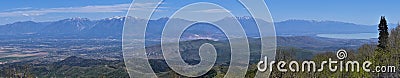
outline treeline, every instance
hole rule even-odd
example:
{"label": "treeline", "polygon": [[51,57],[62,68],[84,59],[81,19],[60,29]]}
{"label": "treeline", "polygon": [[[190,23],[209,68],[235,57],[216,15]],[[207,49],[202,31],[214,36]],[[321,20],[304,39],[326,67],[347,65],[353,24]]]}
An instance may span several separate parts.
{"label": "treeline", "polygon": [[79,77],[88,78],[92,78],[96,77],[101,78],[108,78],[112,77],[123,78],[129,77],[128,73],[125,68],[125,66],[122,60],[113,60],[91,59],[85,59],[80,57],[72,56],[61,61],[52,63],[44,64],[32,64],[32,62],[23,62],[11,63],[0,65],[0,78],[2,77],[11,78],[55,78],[59,77],[64,78],[64,77],[81,78]]}

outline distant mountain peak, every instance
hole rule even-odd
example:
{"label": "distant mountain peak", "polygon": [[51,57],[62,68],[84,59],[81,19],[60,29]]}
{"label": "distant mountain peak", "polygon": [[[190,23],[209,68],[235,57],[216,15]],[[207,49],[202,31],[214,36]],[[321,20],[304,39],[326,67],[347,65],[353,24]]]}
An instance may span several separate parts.
{"label": "distant mountain peak", "polygon": [[290,20],[280,21],[281,22],[303,22],[316,23],[339,23],[352,24],[356,25],[357,24],[346,22],[337,21],[323,20],[308,20],[294,19],[288,19]]}
{"label": "distant mountain peak", "polygon": [[36,24],[38,22],[30,21],[20,21],[18,22],[13,23],[9,24],[5,24],[7,25],[18,24]]}
{"label": "distant mountain peak", "polygon": [[91,20],[87,18],[75,17],[73,18],[64,19],[66,20],[73,21],[80,20],[83,21],[81,20],[87,21]]}
{"label": "distant mountain peak", "polygon": [[234,19],[241,20],[250,20],[254,18],[250,16],[242,16],[240,17],[226,17],[221,20],[230,20]]}
{"label": "distant mountain peak", "polygon": [[170,18],[168,17],[162,17],[156,20],[165,21],[170,20]]}
{"label": "distant mountain peak", "polygon": [[285,20],[280,22],[313,22],[314,23],[318,22],[322,22],[324,21],[312,20],[307,20],[293,19],[288,19],[290,20]]}
{"label": "distant mountain peak", "polygon": [[241,17],[235,17],[238,19],[244,19],[248,20],[249,19],[253,19],[253,17],[249,16],[243,16]]}
{"label": "distant mountain peak", "polygon": [[126,18],[123,16],[114,16],[112,17],[104,19],[107,20],[121,20],[121,21]]}

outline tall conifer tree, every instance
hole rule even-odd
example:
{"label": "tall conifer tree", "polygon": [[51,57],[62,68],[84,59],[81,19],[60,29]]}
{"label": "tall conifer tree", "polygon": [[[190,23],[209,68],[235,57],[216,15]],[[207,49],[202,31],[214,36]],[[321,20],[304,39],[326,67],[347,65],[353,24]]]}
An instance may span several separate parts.
{"label": "tall conifer tree", "polygon": [[385,50],[387,46],[389,34],[388,31],[388,27],[387,22],[384,16],[381,16],[380,23],[378,26],[379,30],[378,28],[379,32],[379,39],[378,37],[379,41],[377,42],[379,42],[378,47]]}

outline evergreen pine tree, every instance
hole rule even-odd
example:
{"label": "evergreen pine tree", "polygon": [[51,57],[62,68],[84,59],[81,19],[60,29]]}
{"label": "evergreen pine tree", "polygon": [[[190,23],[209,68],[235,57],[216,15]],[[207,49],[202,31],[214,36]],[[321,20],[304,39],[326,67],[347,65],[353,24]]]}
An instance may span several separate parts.
{"label": "evergreen pine tree", "polygon": [[380,24],[378,26],[379,30],[378,28],[379,32],[379,39],[378,37],[379,41],[377,42],[379,42],[378,47],[384,50],[386,49],[388,41],[389,34],[388,31],[388,26],[386,20],[384,16],[381,16]]}

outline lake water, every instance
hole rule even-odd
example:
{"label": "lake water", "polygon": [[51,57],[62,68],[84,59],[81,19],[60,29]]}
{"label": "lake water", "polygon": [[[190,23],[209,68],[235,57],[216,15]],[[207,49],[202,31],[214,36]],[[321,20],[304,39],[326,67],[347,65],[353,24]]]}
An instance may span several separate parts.
{"label": "lake water", "polygon": [[355,33],[353,34],[317,34],[318,37],[335,38],[342,39],[365,39],[378,38],[379,34],[377,33]]}

